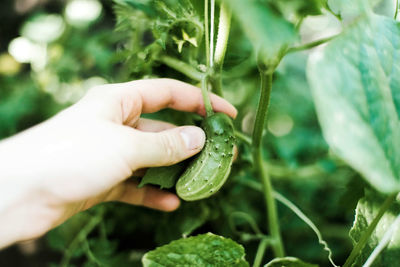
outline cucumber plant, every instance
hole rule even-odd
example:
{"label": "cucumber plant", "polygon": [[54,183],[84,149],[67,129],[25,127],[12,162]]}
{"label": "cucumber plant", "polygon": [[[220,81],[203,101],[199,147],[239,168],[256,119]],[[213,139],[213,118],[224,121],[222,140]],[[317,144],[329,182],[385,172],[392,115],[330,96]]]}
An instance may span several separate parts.
{"label": "cucumber plant", "polygon": [[[229,176],[233,160],[234,146],[234,128],[230,118],[225,114],[220,113],[214,114],[208,93],[210,86],[213,91],[222,96],[222,84],[221,77],[222,67],[228,41],[231,13],[225,3],[222,3],[220,9],[220,19],[219,28],[214,57],[213,39],[214,35],[214,19],[215,3],[213,0],[211,11],[211,26],[209,32],[208,18],[208,14],[206,13],[205,27],[206,51],[205,55],[207,64],[205,71],[202,75],[202,94],[205,105],[207,116],[203,121],[202,126],[206,135],[206,142],[205,146],[199,155],[194,158],[177,182],[176,187],[177,194],[183,199],[188,201],[192,201],[206,198],[218,192]],[[180,168],[176,166],[162,167],[166,170],[170,169],[172,177]],[[183,41],[178,44],[178,51],[182,52]],[[205,1],[205,11],[208,12],[208,1]],[[162,185],[163,181],[158,180],[152,183]],[[155,172],[151,168],[149,172]],[[145,181],[149,180],[144,176]],[[183,38],[189,40],[187,36]]]}
{"label": "cucumber plant", "polygon": [[[248,266],[247,260],[254,266],[316,266],[302,261],[335,266],[399,266],[400,238],[395,234],[400,209],[395,197],[400,190],[399,165],[400,152],[399,99],[399,58],[400,28],[397,20],[398,2],[389,0],[373,1],[313,0],[114,0],[117,19],[118,54],[125,63],[121,75],[125,80],[154,77],[171,77],[201,86],[207,114],[202,123],[207,135],[207,142],[203,151],[181,170],[162,167],[171,179],[165,184],[156,179],[157,170],[150,171],[143,183],[155,183],[172,189],[175,184],[177,194],[185,200],[179,210],[172,214],[162,215],[130,207],[101,210],[86,222],[87,228],[75,223],[75,229],[84,229],[71,244],[64,266],[68,266],[68,260],[81,243],[88,261],[100,265],[101,261],[93,256],[97,250],[120,256],[125,246],[131,249],[130,257],[142,258],[142,251],[161,246],[143,257],[144,266],[193,266],[197,262],[228,262],[230,266]],[[232,121],[224,115],[213,112],[208,96],[209,91],[225,97],[236,105],[239,117]],[[165,110],[153,116],[180,124],[199,121],[198,117]],[[138,244],[132,245],[131,237],[136,238],[138,233],[145,233],[144,241],[151,234],[154,240],[137,249]],[[238,161],[232,164],[233,144],[239,149]],[[240,243],[243,247],[226,238],[204,233],[208,231],[231,238]],[[114,240],[122,240],[118,246],[106,239],[107,233]],[[348,233],[355,208],[356,214],[349,238]],[[301,210],[318,220],[314,224]],[[110,266],[115,257],[102,265]],[[294,200],[302,209],[294,205],[289,199]]]}

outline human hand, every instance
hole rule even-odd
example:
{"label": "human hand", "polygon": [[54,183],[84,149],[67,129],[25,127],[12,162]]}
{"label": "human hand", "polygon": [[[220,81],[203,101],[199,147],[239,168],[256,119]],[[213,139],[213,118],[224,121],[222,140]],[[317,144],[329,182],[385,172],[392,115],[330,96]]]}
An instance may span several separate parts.
{"label": "human hand", "polygon": [[[173,194],[150,187],[137,188],[136,184],[126,181],[134,171],[141,168],[171,165],[192,156],[200,151],[204,144],[205,136],[201,128],[193,126],[176,127],[168,123],[140,118],[141,113],[152,113],[164,108],[170,108],[182,111],[195,112],[205,116],[205,111],[200,90],[192,85],[169,79],[151,79],[119,84],[111,84],[97,87],[89,91],[87,95],[77,103],[49,120],[12,138],[0,142],[0,162],[5,163],[0,166],[0,224],[0,247],[13,242],[38,237],[78,212],[105,201],[120,201],[170,212],[179,206],[179,199]],[[210,95],[214,111],[224,112],[232,117],[236,116],[236,109],[221,97]]]}

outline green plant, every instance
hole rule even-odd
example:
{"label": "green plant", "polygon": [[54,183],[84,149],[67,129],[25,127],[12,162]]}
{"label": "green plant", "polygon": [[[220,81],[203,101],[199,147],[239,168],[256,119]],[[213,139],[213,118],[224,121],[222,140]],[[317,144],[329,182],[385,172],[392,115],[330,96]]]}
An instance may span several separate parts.
{"label": "green plant", "polygon": [[[254,266],[282,266],[315,266],[305,261],[325,265],[360,266],[364,263],[396,267],[399,263],[399,239],[396,232],[399,211],[396,196],[400,188],[399,166],[400,144],[399,102],[400,82],[399,51],[400,25],[392,18],[397,16],[397,6],[387,13],[389,1],[348,1],[258,0],[206,1],[176,0],[115,0],[120,49],[118,53],[129,73],[124,72],[121,80],[148,77],[172,77],[201,86],[208,117],[206,121],[212,118],[212,110],[207,95],[210,90],[231,100],[240,111],[234,123],[239,155],[225,184],[218,193],[200,201],[183,203],[178,212],[163,215],[142,209],[120,206],[116,209],[101,206],[71,220],[48,236],[55,247],[68,249],[63,261],[65,265],[84,254],[87,264],[110,266],[137,263],[142,258],[146,267],[156,263],[174,266],[199,258],[212,265],[214,259],[201,256],[212,248],[205,241],[210,235],[185,238],[189,235],[210,232],[233,239],[223,243],[216,252],[229,256],[227,260],[243,262],[244,252],[236,242],[242,244],[246,252],[246,260]],[[301,43],[298,37],[316,34],[306,20],[317,15],[338,26],[333,34]],[[150,116],[180,124],[198,124],[198,116],[166,110]],[[176,179],[167,182],[160,179],[143,178],[143,182],[156,184],[171,189]],[[194,164],[211,159],[206,153],[212,148],[210,139],[205,149]],[[137,247],[137,233],[153,237],[149,243],[143,242]],[[220,166],[230,166],[230,158],[225,158]],[[357,216],[348,236],[355,209]],[[83,218],[87,227],[76,227]],[[194,172],[207,174],[208,167]],[[302,52],[321,45],[311,53]],[[61,236],[62,231],[77,238]],[[222,183],[224,177],[219,173],[216,177]],[[213,162],[223,155],[212,151],[216,156]],[[191,183],[197,177],[189,174]],[[227,240],[211,235],[211,239]],[[177,193],[182,192],[178,181]],[[387,233],[395,233],[390,240]]]}

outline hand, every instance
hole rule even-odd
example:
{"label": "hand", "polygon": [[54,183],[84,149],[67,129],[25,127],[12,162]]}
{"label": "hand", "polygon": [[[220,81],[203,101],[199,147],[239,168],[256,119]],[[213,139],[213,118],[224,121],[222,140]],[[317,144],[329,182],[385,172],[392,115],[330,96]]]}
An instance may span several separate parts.
{"label": "hand", "polygon": [[[149,113],[168,108],[206,115],[200,90],[194,86],[171,79],[151,79],[119,84],[113,84],[96,87],[77,103],[51,119],[14,137],[0,142],[0,230],[0,247],[16,241],[31,239],[40,236],[78,212],[105,201],[120,201],[170,212],[179,206],[179,199],[173,194],[150,187],[138,189],[135,184],[125,180],[140,168],[171,165],[192,156],[200,151],[204,145],[205,135],[201,128],[190,126],[177,127],[168,123],[140,118],[141,113]],[[210,95],[214,111],[224,112],[233,117],[237,116],[235,108],[226,101],[215,95]]]}

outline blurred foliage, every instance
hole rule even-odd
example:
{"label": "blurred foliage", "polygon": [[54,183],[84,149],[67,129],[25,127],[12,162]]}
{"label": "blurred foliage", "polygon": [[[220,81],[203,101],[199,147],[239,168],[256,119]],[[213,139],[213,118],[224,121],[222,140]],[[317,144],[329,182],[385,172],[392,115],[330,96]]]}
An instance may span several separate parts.
{"label": "blurred foliage", "polygon": [[[75,102],[92,86],[108,82],[122,82],[132,79],[154,77],[170,77],[197,84],[196,80],[186,76],[165,60],[166,56],[180,60],[199,73],[205,65],[203,15],[202,1],[188,0],[116,0],[114,4],[104,0],[100,17],[82,26],[69,24],[65,12],[67,1],[45,1],[23,14],[15,12],[14,1],[7,0],[1,3],[0,17],[0,138],[6,138],[42,121]],[[60,266],[140,266],[141,257],[150,250],[185,236],[210,232],[233,239],[245,247],[247,261],[253,262],[260,240],[267,234],[266,214],[259,182],[252,169],[251,151],[246,142],[238,142],[239,155],[228,182],[216,196],[199,202],[182,204],[176,212],[166,213],[115,203],[103,204],[77,215],[48,234],[48,249],[60,253]],[[332,154],[322,135],[305,70],[309,53],[297,52],[285,56],[274,75],[271,103],[263,146],[265,163],[271,175],[275,189],[294,203],[316,224],[332,249],[336,263],[343,264],[352,247],[352,242],[348,235],[358,200],[364,195],[364,188],[369,187],[359,175]],[[301,22],[311,15],[335,20],[344,14],[344,1],[329,1],[315,0],[271,1],[267,0],[249,1],[238,0],[229,2],[234,14],[222,78],[225,97],[240,110],[234,126],[245,134],[251,134],[259,95],[259,80],[255,52],[259,48],[272,55],[283,47],[299,45]],[[287,254],[308,262],[326,267],[329,263],[326,253],[308,226],[286,207],[278,203],[279,219]],[[46,42],[35,40],[27,29],[38,27],[38,16],[45,18],[53,14],[60,16],[63,27],[57,38]],[[24,63],[17,63],[6,49],[16,37],[23,37],[36,47],[37,56]],[[197,124],[200,116],[169,110],[145,116],[179,124]],[[264,265],[274,257],[268,249],[263,261]],[[7,255],[6,251],[0,253],[0,264]],[[367,197],[360,202],[358,209],[364,205]],[[300,261],[292,257],[283,261]],[[320,34],[317,27],[311,34]]]}

